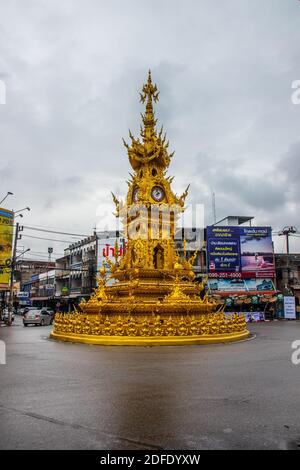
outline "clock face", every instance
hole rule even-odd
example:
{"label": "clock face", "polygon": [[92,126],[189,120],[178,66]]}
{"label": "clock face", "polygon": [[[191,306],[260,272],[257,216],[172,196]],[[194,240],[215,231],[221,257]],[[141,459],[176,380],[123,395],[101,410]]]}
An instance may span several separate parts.
{"label": "clock face", "polygon": [[134,203],[135,201],[135,204],[138,200],[138,193],[139,189],[137,187],[133,190],[132,197]]}
{"label": "clock face", "polygon": [[156,201],[159,202],[163,200],[165,196],[164,190],[159,186],[154,186],[152,189],[151,194],[152,198]]}

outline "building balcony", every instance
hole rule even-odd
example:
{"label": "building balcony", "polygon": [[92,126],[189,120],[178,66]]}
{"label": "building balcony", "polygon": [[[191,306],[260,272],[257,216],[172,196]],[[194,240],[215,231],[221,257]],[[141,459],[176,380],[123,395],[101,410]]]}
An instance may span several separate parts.
{"label": "building balcony", "polygon": [[70,264],[70,268],[71,270],[74,269],[81,269],[82,265],[82,261],[77,261],[75,262],[74,262]]}
{"label": "building balcony", "polygon": [[70,289],[70,293],[72,294],[76,294],[80,295],[82,292],[81,293],[82,288],[80,287],[71,287]]}
{"label": "building balcony", "polygon": [[62,279],[66,279],[69,278],[69,270],[56,270],[55,277],[56,280]]}

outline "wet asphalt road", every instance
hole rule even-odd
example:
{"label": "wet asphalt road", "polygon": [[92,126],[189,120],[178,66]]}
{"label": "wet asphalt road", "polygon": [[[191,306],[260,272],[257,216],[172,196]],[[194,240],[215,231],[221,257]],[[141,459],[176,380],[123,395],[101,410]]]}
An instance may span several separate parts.
{"label": "wet asphalt road", "polygon": [[221,449],[300,449],[300,365],[296,366],[291,363],[291,342],[300,338],[300,322],[277,322],[251,325],[251,330],[257,334],[256,339],[239,343],[223,345],[167,347],[105,347],[56,342],[47,338],[51,327],[23,327],[18,318],[14,327],[0,327],[0,339],[5,340],[7,349],[7,364],[0,367],[0,449]]}

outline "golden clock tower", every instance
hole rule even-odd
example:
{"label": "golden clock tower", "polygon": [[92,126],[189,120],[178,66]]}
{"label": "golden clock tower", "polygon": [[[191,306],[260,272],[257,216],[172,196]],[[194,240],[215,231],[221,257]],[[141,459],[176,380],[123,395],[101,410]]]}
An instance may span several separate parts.
{"label": "golden clock tower", "polygon": [[146,102],[146,109],[142,117],[142,124],[139,138],[134,138],[130,131],[131,144],[129,145],[123,140],[128,153],[128,158],[134,172],[128,182],[128,191],[125,203],[119,202],[113,194],[116,207],[116,215],[122,218],[125,236],[128,241],[126,253],[120,264],[113,269],[114,277],[120,280],[132,278],[174,278],[174,268],[182,269],[182,274],[194,278],[191,265],[179,266],[179,259],[174,246],[174,237],[177,218],[184,209],[184,204],[188,189],[179,197],[172,191],[171,184],[173,177],[168,177],[166,173],[174,152],[168,153],[169,143],[163,133],[163,128],[157,133],[156,128],[156,120],[154,116],[153,105],[158,99],[157,86],[152,84],[150,71],[147,83],[143,86],[141,97],[142,104]]}
{"label": "golden clock tower", "polygon": [[147,83],[143,87],[140,95],[142,103],[146,103],[139,137],[135,138],[130,132],[130,144],[124,142],[133,171],[128,182],[128,191],[125,201],[119,201],[113,193],[113,197],[116,207],[116,216],[121,218],[124,229],[124,235],[127,240],[126,250],[122,257],[118,256],[118,248],[116,244],[114,264],[108,260],[110,267],[110,276],[114,281],[112,285],[106,285],[106,271],[104,267],[99,270],[98,287],[88,302],[81,302],[80,310],[71,315],[56,314],[54,330],[50,337],[64,340],[99,344],[134,345],[149,345],[194,344],[231,341],[248,337],[244,316],[236,314],[224,316],[223,305],[219,306],[205,292],[205,281],[200,284],[194,281],[193,265],[196,255],[189,259],[181,259],[175,249],[174,236],[179,215],[183,212],[188,189],[179,197],[172,191],[171,185],[173,178],[166,174],[174,152],[169,153],[169,143],[163,133],[163,127],[158,133],[152,104],[157,102],[159,93],[149,71]]}

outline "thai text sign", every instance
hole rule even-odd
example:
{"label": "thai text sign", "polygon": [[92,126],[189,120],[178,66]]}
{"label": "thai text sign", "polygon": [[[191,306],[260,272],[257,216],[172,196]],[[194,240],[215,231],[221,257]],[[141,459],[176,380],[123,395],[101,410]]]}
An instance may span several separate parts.
{"label": "thai text sign", "polygon": [[284,296],[284,317],[287,319],[294,319],[296,318],[296,314],[295,297],[293,296]]}
{"label": "thai text sign", "polygon": [[239,226],[235,227],[225,226],[211,226],[207,228],[207,247],[208,267],[209,273],[218,272],[240,272],[244,274],[251,273],[254,277],[273,277],[275,271],[273,249],[271,231],[271,227],[243,227]]}
{"label": "thai text sign", "polygon": [[9,285],[10,271],[10,265],[12,253],[13,224],[13,212],[5,209],[0,208],[0,289],[7,289]]}

